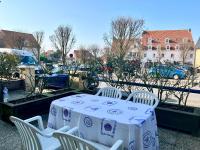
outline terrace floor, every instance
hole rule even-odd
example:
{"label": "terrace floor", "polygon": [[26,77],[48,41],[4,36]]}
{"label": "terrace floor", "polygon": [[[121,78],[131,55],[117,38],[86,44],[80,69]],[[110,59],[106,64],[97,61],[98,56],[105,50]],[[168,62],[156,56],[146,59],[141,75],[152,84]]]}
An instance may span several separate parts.
{"label": "terrace floor", "polygon": [[[199,150],[200,148],[200,137],[195,137],[188,134],[185,134],[180,132],[159,128],[159,134],[160,150]],[[18,133],[16,127],[6,123],[0,120],[0,150],[20,150],[22,149],[21,146],[20,138]],[[44,123],[46,126],[47,119],[47,115],[43,116]]]}

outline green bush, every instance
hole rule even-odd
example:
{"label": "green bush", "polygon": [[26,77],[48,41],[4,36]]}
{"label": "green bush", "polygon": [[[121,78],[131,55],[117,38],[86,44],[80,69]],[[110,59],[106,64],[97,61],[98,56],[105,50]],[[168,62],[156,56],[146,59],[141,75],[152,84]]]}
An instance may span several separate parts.
{"label": "green bush", "polygon": [[0,76],[1,80],[3,78],[10,79],[12,76],[13,71],[16,71],[17,69],[18,62],[19,62],[17,57],[15,55],[3,53],[4,54],[0,54]]}

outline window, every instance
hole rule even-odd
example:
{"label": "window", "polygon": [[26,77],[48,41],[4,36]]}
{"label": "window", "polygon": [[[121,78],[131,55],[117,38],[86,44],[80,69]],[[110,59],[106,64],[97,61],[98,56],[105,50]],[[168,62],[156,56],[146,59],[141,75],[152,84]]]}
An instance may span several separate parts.
{"label": "window", "polygon": [[171,54],[171,58],[174,58],[174,54]]}
{"label": "window", "polygon": [[176,45],[175,49],[178,50],[179,50],[179,45]]}
{"label": "window", "polygon": [[165,41],[166,44],[168,44],[170,40],[168,39],[170,38],[166,38]]}
{"label": "window", "polygon": [[148,50],[152,50],[152,45],[148,45]]}
{"label": "window", "polygon": [[155,58],[155,54],[153,54],[153,58]]}
{"label": "window", "polygon": [[21,59],[20,62],[22,65],[37,65],[37,63],[35,59],[31,56],[21,56],[20,59]]}
{"label": "window", "polygon": [[193,54],[190,54],[190,58],[193,58]]}
{"label": "window", "polygon": [[164,54],[160,55],[163,57],[164,57]]}
{"label": "window", "polygon": [[157,45],[157,50],[160,50],[161,48],[161,46],[159,45]]}
{"label": "window", "polygon": [[152,38],[148,38],[148,44],[152,44]]}
{"label": "window", "polygon": [[144,56],[145,57],[148,55],[145,53]]}
{"label": "window", "polygon": [[166,48],[166,50],[170,50],[170,45],[167,45]]}
{"label": "window", "polygon": [[133,56],[133,52],[129,52],[129,56]]}

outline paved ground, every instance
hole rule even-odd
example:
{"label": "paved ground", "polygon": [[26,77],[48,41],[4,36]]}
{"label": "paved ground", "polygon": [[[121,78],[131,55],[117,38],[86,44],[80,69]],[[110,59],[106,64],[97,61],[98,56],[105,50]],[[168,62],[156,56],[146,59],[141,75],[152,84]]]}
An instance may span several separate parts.
{"label": "paved ground", "polygon": [[[200,137],[194,137],[190,135],[182,133],[169,130],[161,128],[159,128],[159,134],[160,150],[199,150],[200,148]],[[16,126],[12,126],[0,120],[0,150],[21,150],[21,144],[19,135],[15,127]],[[47,118],[48,117],[44,116],[43,117],[45,123],[46,125]]]}

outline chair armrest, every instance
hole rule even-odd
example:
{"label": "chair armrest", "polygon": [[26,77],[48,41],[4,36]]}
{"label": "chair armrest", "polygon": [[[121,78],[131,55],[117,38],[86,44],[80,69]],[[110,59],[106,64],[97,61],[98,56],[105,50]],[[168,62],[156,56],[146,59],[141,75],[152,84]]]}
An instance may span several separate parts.
{"label": "chair armrest", "polygon": [[51,132],[47,134],[44,135],[47,137],[52,137],[54,132],[65,132],[69,130],[71,128],[69,126],[65,126],[59,129],[55,130],[54,130]]}
{"label": "chair armrest", "polygon": [[71,128],[69,126],[65,126],[57,130],[54,131],[58,131],[65,132],[67,131]]}
{"label": "chair armrest", "polygon": [[78,127],[75,127],[71,129],[66,133],[70,134],[73,134],[78,131]]}
{"label": "chair armrest", "polygon": [[42,130],[44,130],[44,127],[43,122],[41,116],[37,116],[24,120],[26,123],[31,123],[29,122],[37,121],[39,129]]}
{"label": "chair armrest", "polygon": [[[117,140],[114,144],[109,150],[118,150],[119,149],[123,150],[123,141],[121,140]],[[122,148],[120,148],[120,147],[121,147]]]}
{"label": "chair armrest", "polygon": [[94,95],[99,96],[101,92],[101,91],[100,90]]}

